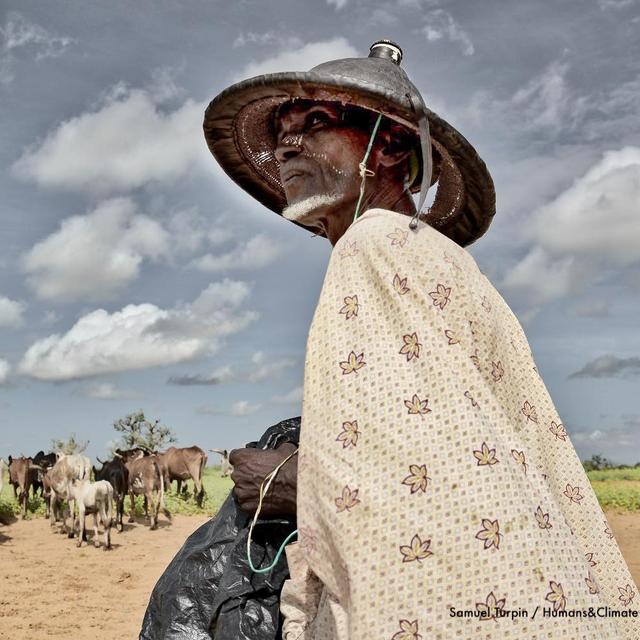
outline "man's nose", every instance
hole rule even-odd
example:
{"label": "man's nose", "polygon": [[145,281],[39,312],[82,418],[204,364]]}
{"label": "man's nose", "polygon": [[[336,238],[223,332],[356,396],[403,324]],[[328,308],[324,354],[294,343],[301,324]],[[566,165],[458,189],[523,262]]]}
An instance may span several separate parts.
{"label": "man's nose", "polygon": [[278,144],[275,149],[274,154],[278,162],[282,163],[298,155],[302,149],[300,136],[285,136]]}

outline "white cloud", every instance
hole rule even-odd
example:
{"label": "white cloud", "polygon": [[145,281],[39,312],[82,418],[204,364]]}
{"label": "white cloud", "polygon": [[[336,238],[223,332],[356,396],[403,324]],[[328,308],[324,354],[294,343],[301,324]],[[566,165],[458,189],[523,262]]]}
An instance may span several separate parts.
{"label": "white cloud", "polygon": [[40,186],[65,189],[101,195],[127,191],[155,181],[176,181],[199,163],[211,164],[202,136],[203,105],[188,99],[176,110],[165,112],[158,107],[167,94],[155,86],[147,90],[117,86],[106,98],[98,110],[87,112],[63,122],[48,135],[45,140],[25,152],[12,168],[13,174],[18,178],[35,181]]}
{"label": "white cloud", "polygon": [[54,334],[35,342],[26,352],[20,364],[19,372],[41,380],[60,381],[189,361],[215,353],[220,347],[223,338],[241,331],[257,319],[258,313],[251,311],[242,311],[238,308],[247,300],[250,290],[247,283],[225,280],[210,285],[190,304],[166,310],[151,304],[129,305],[114,313],[99,309],[82,316],[65,335]]}
{"label": "white cloud", "polygon": [[601,10],[619,10],[627,8],[633,6],[637,0],[597,0],[597,3]]}
{"label": "white cloud", "polygon": [[220,217],[215,217],[202,215],[193,207],[182,211],[172,212],[166,225],[167,230],[171,236],[172,253],[192,253],[198,250],[204,245],[211,247],[215,247],[231,239],[234,234],[227,228],[220,227],[224,223]]}
{"label": "white cloud", "polygon": [[463,116],[468,116],[475,126],[483,125],[488,121],[498,123],[502,130],[508,128],[510,136],[519,136],[533,133],[537,141],[560,130],[565,134],[574,129],[584,116],[587,106],[586,97],[577,95],[569,86],[567,80],[569,65],[563,61],[557,60],[552,62],[539,73],[530,78],[525,84],[506,96],[500,96],[483,89],[476,91],[462,111]]}
{"label": "white cloud", "polygon": [[23,302],[15,301],[3,296],[0,296],[0,327],[18,327],[22,325],[24,321],[22,316],[26,306]]}
{"label": "white cloud", "polygon": [[236,381],[237,377],[230,365],[226,365],[209,374],[187,374],[176,376],[171,376],[168,380],[168,384],[180,386],[211,386]]}
{"label": "white cloud", "polygon": [[475,49],[470,37],[460,26],[454,19],[450,13],[442,9],[435,9],[430,11],[426,15],[426,23],[422,30],[428,41],[433,42],[446,38],[452,42],[456,42],[460,44],[463,54],[469,56],[474,55]]}
{"label": "white cloud", "polygon": [[211,405],[200,405],[195,408],[195,413],[202,415],[220,415],[224,413],[221,409],[215,406]]}
{"label": "white cloud", "polygon": [[622,358],[612,355],[607,354],[598,357],[588,362],[579,370],[571,374],[568,378],[602,378],[625,377],[631,377],[640,375],[640,357],[632,357]]}
{"label": "white cloud", "polygon": [[273,361],[266,361],[265,354],[261,351],[257,351],[252,357],[251,363],[256,367],[247,376],[248,381],[254,383],[277,378],[281,372],[295,365],[296,359],[287,358]]}
{"label": "white cloud", "polygon": [[336,59],[354,57],[358,57],[358,52],[343,36],[331,40],[309,43],[302,46],[292,47],[288,46],[272,57],[257,61],[252,61],[247,65],[235,76],[238,80],[269,73],[289,71],[306,71],[321,63]]}
{"label": "white cloud", "polygon": [[28,281],[38,297],[57,301],[86,300],[96,301],[110,299],[138,276],[141,264],[145,259],[156,260],[167,254],[172,243],[169,233],[158,223],[149,217],[138,213],[132,199],[118,198],[103,202],[86,215],[68,217],[61,222],[59,229],[37,244],[23,256],[22,265],[25,272],[29,274]]}
{"label": "white cloud", "polygon": [[0,27],[0,83],[8,84],[15,78],[14,67],[16,60],[15,56],[20,51],[25,51],[31,53],[37,61],[47,58],[53,58],[62,55],[70,44],[74,42],[72,38],[54,35],[41,26],[31,22],[18,12],[10,12],[4,25]]}
{"label": "white cloud", "polygon": [[256,412],[261,408],[261,404],[252,404],[245,400],[243,400],[234,403],[231,407],[230,411],[230,415],[237,417],[240,417],[250,415]]}
{"label": "white cloud", "polygon": [[252,356],[251,361],[252,368],[243,372],[236,371],[232,365],[225,365],[210,373],[187,374],[176,376],[171,376],[168,380],[169,384],[181,386],[212,386],[232,382],[243,382],[258,383],[278,378],[281,372],[292,367],[296,364],[296,360],[291,358],[283,358],[278,360],[268,361],[262,351],[258,351]]}
{"label": "white cloud", "polygon": [[0,358],[0,385],[4,385],[8,382],[11,369],[9,362],[5,360]]}
{"label": "white cloud", "polygon": [[277,395],[272,398],[272,402],[287,404],[294,404],[298,405],[302,403],[303,397],[303,386],[298,386],[287,393],[283,395]]}
{"label": "white cloud", "polygon": [[232,270],[252,270],[262,268],[273,262],[282,252],[282,248],[264,235],[257,235],[239,244],[232,251],[219,255],[209,253],[194,260],[191,265],[202,272],[218,272]]}
{"label": "white cloud", "polygon": [[572,104],[566,81],[566,74],[569,67],[567,63],[556,61],[548,66],[541,74],[533,78],[523,87],[516,91],[511,100],[512,106],[519,113],[519,118],[527,122],[530,127],[558,127],[565,123],[570,115]]}
{"label": "white cloud", "polygon": [[505,278],[504,286],[521,292],[534,304],[541,304],[568,294],[575,294],[587,286],[640,262],[640,217],[637,204],[640,200],[640,147],[626,147],[618,150],[606,152],[598,162],[559,196],[533,213],[529,230],[533,244],[530,250]]}
{"label": "white cloud", "polygon": [[348,1],[349,0],[327,0],[327,4],[330,6],[333,6],[339,11],[345,7]]}
{"label": "white cloud", "polygon": [[570,437],[583,461],[595,454],[602,455],[614,463],[634,464],[640,461],[638,455],[640,447],[640,430],[634,425],[627,422],[625,427],[598,428],[589,430],[585,429],[569,432]]}
{"label": "white cloud", "polygon": [[260,46],[276,44],[280,45],[284,42],[281,34],[277,34],[272,31],[262,33],[250,32],[241,32],[236,38],[233,43],[234,48],[242,47],[248,45],[260,45]]}
{"label": "white cloud", "polygon": [[82,389],[82,394],[91,398],[106,400],[119,399],[136,399],[141,397],[140,394],[127,390],[119,388],[114,383],[101,383],[87,386]]}

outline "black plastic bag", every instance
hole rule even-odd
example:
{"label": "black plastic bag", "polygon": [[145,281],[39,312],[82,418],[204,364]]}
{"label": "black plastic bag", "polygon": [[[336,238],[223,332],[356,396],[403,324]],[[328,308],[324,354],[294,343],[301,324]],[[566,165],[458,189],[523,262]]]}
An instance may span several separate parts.
{"label": "black plastic bag", "polygon": [[[139,640],[281,640],[282,621],[279,609],[280,593],[284,582],[289,576],[285,553],[281,555],[277,565],[267,574],[253,574],[245,554],[251,516],[240,509],[232,491],[216,515],[192,534],[168,566],[154,588],[143,621]],[[251,555],[254,566],[258,568],[270,565],[283,541],[296,527],[295,517],[258,518],[252,534]],[[300,417],[285,420],[269,428],[258,442],[250,442],[247,446],[272,450],[284,442],[299,443]]]}

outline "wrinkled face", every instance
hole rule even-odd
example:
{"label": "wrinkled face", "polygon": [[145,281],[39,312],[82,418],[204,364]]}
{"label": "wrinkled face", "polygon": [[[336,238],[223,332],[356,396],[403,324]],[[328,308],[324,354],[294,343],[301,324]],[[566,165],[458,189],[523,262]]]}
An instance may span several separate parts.
{"label": "wrinkled face", "polygon": [[[300,101],[289,103],[282,108],[276,120],[277,145],[274,153],[280,165],[280,177],[289,207],[303,205],[297,209],[310,211],[314,202],[324,201],[333,203],[346,202],[357,198],[360,186],[359,165],[363,158],[370,137],[365,129],[343,121],[340,106],[329,102],[318,102]],[[303,202],[309,202],[310,207],[304,207]],[[285,216],[300,220],[300,216]]]}

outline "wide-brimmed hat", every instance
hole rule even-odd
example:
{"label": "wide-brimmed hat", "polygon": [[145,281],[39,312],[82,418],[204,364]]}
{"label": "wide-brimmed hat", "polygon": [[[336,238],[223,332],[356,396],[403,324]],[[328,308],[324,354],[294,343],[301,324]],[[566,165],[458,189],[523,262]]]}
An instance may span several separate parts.
{"label": "wide-brimmed hat", "polygon": [[[369,109],[395,121],[413,131],[420,142],[420,171],[411,191],[424,191],[437,180],[437,190],[432,206],[420,218],[462,246],[471,244],[485,233],[495,213],[495,191],[491,176],[485,164],[473,147],[455,128],[426,107],[421,95],[400,66],[402,53],[397,44],[384,40],[372,44],[369,57],[341,59],[323,63],[306,72],[287,72],[262,75],[234,84],[215,97],[206,110],[203,127],[208,147],[223,169],[237,184],[271,210],[281,214],[288,203],[280,180],[279,164],[274,154],[276,146],[275,114],[280,105],[291,100],[300,99],[332,102]],[[434,161],[430,181],[423,169],[430,152]],[[318,232],[297,222],[300,226]]]}

